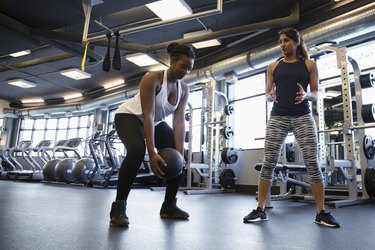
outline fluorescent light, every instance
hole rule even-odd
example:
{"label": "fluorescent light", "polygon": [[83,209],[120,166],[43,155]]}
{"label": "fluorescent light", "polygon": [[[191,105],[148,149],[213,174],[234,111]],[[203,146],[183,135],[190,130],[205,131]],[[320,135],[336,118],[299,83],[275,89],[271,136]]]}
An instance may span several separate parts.
{"label": "fluorescent light", "polygon": [[156,71],[165,70],[169,68],[169,67],[163,64],[157,64],[159,65],[152,66],[150,69],[150,71]]}
{"label": "fluorescent light", "polygon": [[117,79],[119,80],[114,80],[103,85],[104,89],[108,89],[114,87],[125,83],[125,80],[123,79]]}
{"label": "fluorescent light", "polygon": [[63,97],[65,101],[66,100],[73,99],[75,98],[82,97],[82,93],[75,93],[73,94],[67,95]]}
{"label": "fluorescent light", "polygon": [[146,66],[158,64],[160,62],[158,62],[146,54],[142,53],[133,53],[135,54],[130,54],[126,56],[126,59],[141,67]]}
{"label": "fluorescent light", "polygon": [[161,0],[159,1],[153,2],[145,5],[149,8],[149,9],[157,15],[160,19],[165,20],[176,18],[184,16],[190,15],[193,13],[191,8],[186,4],[184,0]]}
{"label": "fluorescent light", "polygon": [[91,77],[91,74],[88,73],[80,70],[76,68],[70,68],[72,69],[67,69],[59,72],[63,75],[71,78],[77,80],[86,79]]}
{"label": "fluorescent light", "polygon": [[[193,43],[192,45],[197,49],[208,47],[216,46],[221,45],[221,42],[217,39],[212,39],[210,40],[203,41],[201,42]],[[212,30],[210,29],[206,29],[208,30],[203,30],[187,33],[184,34],[184,38],[187,38],[199,36],[207,34],[212,33]]]}
{"label": "fluorescent light", "polygon": [[8,81],[8,84],[23,88],[29,88],[36,87],[36,84],[22,79],[16,79]]}
{"label": "fluorescent light", "polygon": [[18,57],[30,54],[31,52],[31,50],[23,50],[25,51],[21,51],[9,54],[10,56],[14,57]]}
{"label": "fluorescent light", "polygon": [[32,99],[24,99],[20,101],[23,103],[40,103],[45,101],[41,98],[34,98]]}

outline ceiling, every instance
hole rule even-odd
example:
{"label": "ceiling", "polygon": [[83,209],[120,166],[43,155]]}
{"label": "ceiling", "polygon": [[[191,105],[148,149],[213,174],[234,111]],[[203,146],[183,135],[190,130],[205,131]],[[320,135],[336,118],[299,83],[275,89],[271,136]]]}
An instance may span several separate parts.
{"label": "ceiling", "polygon": [[[9,101],[11,107],[20,109],[39,105],[33,104],[22,104],[20,99],[39,97],[46,99],[45,105],[57,105],[65,103],[63,96],[79,92],[84,96],[69,102],[80,102],[109,94],[108,90],[103,90],[102,85],[114,79],[125,79],[125,86],[136,86],[140,78],[150,67],[141,68],[126,59],[125,56],[143,49],[151,56],[164,64],[168,64],[165,44],[183,38],[183,34],[207,28],[216,31],[230,30],[247,24],[258,23],[288,16],[297,1],[289,0],[223,0],[221,13],[203,15],[198,18],[169,23],[163,22],[144,5],[155,0],[126,1],[122,0],[92,0],[93,5],[88,29],[89,46],[85,62],[85,72],[91,73],[91,78],[77,81],[61,75],[60,71],[69,68],[80,68],[86,47],[82,41],[85,19],[85,12],[83,6],[87,7],[91,0],[32,0],[1,0],[0,5],[0,99]],[[194,68],[200,68],[228,58],[266,43],[274,41],[279,27],[273,25],[259,34],[253,30],[240,34],[230,34],[220,38],[222,45],[214,47],[196,50],[197,56]],[[331,0],[299,0],[299,22],[291,25],[299,29],[306,28],[366,4],[372,1],[346,1],[338,4]],[[102,70],[103,60],[106,54],[107,39],[104,35],[112,31],[119,31],[121,35],[120,40],[121,70],[112,69],[108,72]],[[217,0],[185,0],[195,14],[213,12],[217,7]],[[24,89],[10,85],[6,82],[18,78],[25,79],[37,85],[33,88]],[[31,54],[14,58],[8,54],[27,49],[31,49]],[[115,41],[112,37],[111,56],[113,57]]]}

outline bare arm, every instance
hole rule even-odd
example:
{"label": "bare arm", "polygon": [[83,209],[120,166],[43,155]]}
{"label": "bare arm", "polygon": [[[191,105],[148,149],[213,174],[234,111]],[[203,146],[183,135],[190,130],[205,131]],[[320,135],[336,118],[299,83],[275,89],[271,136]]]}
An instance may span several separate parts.
{"label": "bare arm", "polygon": [[267,73],[266,90],[266,100],[270,102],[274,101],[277,102],[276,95],[276,85],[275,87],[273,72],[278,63],[279,62],[274,62],[270,64],[269,64],[267,69]]}
{"label": "bare arm", "polygon": [[302,101],[306,99],[309,101],[317,101],[318,97],[318,84],[319,78],[317,66],[315,62],[311,60],[307,60],[306,63],[307,68],[309,72],[310,92],[305,92],[302,86],[298,83],[297,84],[297,85],[299,89],[296,96],[296,104],[298,104],[302,102]]}
{"label": "bare arm", "polygon": [[160,169],[160,165],[165,165],[165,163],[159,155],[154,150],[155,146],[154,137],[154,127],[155,105],[155,98],[158,86],[160,81],[156,72],[150,72],[145,74],[141,81],[140,86],[140,94],[142,110],[143,115],[144,119],[144,131],[148,153],[150,158],[151,168],[155,174],[164,175]]}
{"label": "bare arm", "polygon": [[184,120],[185,115],[186,103],[187,105],[189,94],[189,89],[187,85],[183,82],[181,82],[181,88],[182,94],[181,99],[173,117],[173,129],[175,141],[176,148],[180,153],[183,157],[184,153],[184,149],[185,131],[185,118]]}

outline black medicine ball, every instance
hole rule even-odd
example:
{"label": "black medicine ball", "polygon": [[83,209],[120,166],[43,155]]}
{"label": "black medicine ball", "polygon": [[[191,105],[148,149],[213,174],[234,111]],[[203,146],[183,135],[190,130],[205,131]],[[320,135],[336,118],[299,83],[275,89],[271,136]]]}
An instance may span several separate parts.
{"label": "black medicine ball", "polygon": [[170,179],[174,178],[182,173],[183,165],[183,159],[180,153],[176,150],[172,148],[165,148],[158,151],[158,153],[166,163],[167,164],[166,166],[162,166],[161,169],[164,173],[165,174],[163,177]]}

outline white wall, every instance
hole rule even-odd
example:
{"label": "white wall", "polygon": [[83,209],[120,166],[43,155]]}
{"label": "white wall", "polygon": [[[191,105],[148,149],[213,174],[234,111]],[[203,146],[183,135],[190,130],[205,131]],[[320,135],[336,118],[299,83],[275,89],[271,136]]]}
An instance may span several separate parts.
{"label": "white wall", "polygon": [[255,167],[255,164],[263,161],[263,155],[264,149],[255,149],[251,150],[239,151],[238,158],[238,162],[237,160],[236,164],[230,165],[230,167],[235,173],[237,178],[236,183],[236,185],[253,185],[257,186],[258,182],[259,171],[255,170],[254,165]]}
{"label": "white wall", "polygon": [[1,100],[0,98],[0,118],[3,118],[3,109],[5,108],[9,108],[9,102],[4,100]]}

